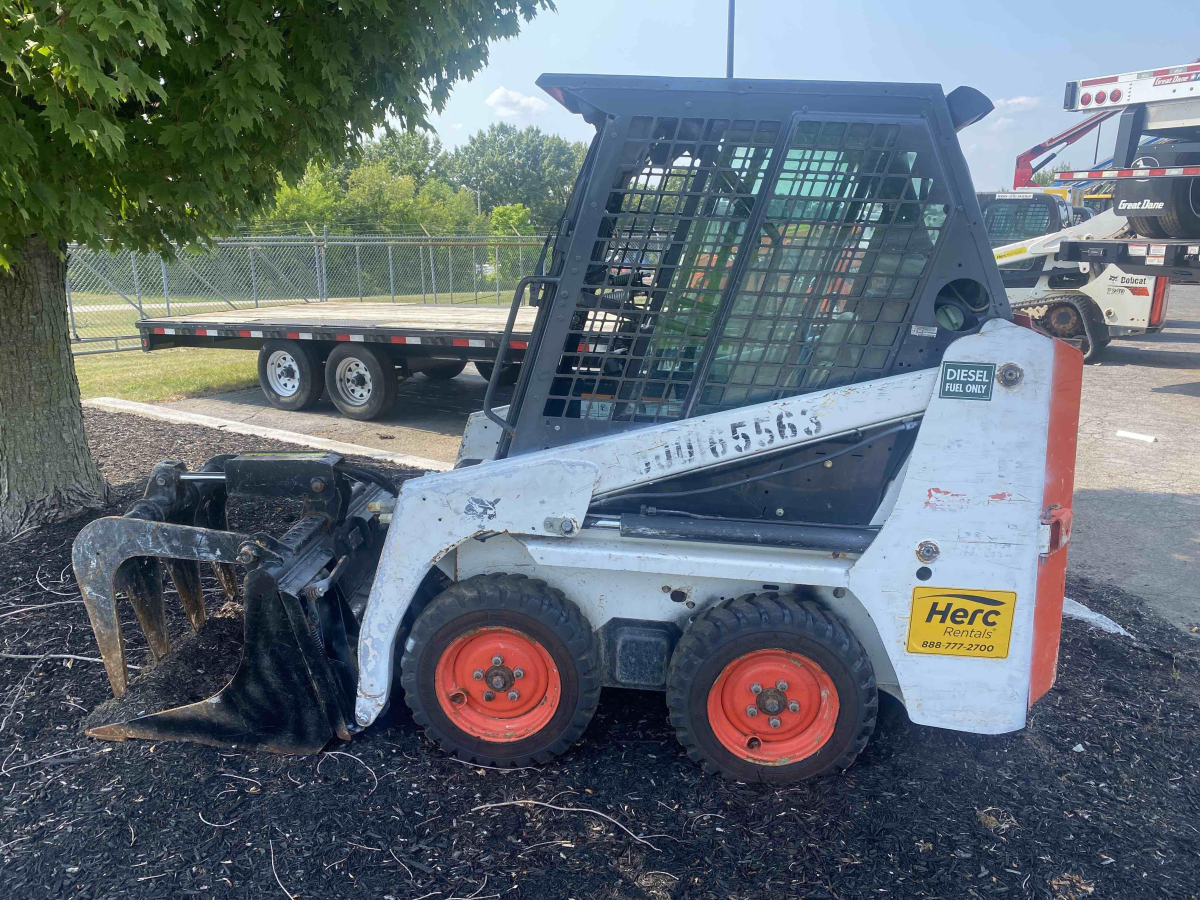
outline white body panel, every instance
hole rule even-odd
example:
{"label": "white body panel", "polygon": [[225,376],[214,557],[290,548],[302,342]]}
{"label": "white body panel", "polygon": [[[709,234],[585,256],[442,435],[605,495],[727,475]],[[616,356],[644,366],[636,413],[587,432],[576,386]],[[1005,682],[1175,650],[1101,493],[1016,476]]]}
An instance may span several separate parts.
{"label": "white body panel", "polygon": [[[993,383],[990,401],[938,397],[939,368],[917,372],[614,435],[412,480],[404,484],[368,604],[360,637],[357,721],[371,723],[386,704],[396,630],[425,572],[436,562],[459,579],[483,572],[523,572],[561,588],[596,629],[615,616],[680,623],[722,597],[764,587],[808,586],[852,627],[872,657],[881,684],[903,696],[913,721],[989,734],[1022,727],[1028,698],[1033,607],[1037,574],[1053,350],[1053,341],[1001,319],[947,349],[946,361],[1017,365],[1024,374],[1014,387]],[[856,560],[841,554],[780,548],[622,538],[613,529],[579,529],[592,498],[663,477],[920,415],[924,416],[907,468],[885,495],[884,505],[895,503],[870,548]],[[905,650],[913,589],[918,586],[1011,591],[1017,595],[1010,651],[1004,660],[911,654]],[[918,580],[917,544],[932,540],[941,549],[929,581]],[[662,586],[685,590],[692,607],[672,601]],[[480,541],[470,539],[494,532],[510,533]]]}

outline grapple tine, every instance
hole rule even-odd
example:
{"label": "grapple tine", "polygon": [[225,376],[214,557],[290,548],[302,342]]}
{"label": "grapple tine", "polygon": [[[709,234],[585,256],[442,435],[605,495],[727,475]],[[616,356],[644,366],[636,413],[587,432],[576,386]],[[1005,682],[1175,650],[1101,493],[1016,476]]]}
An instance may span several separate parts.
{"label": "grapple tine", "polygon": [[206,619],[199,564],[194,560],[166,559],[164,563],[179,595],[180,600],[193,631],[198,631]]}
{"label": "grapple tine", "polygon": [[[226,501],[227,495],[224,485],[211,485],[201,492],[195,515],[195,525],[220,530],[227,530]],[[238,595],[239,585],[234,565],[212,562],[213,573],[227,600],[235,600]],[[203,472],[216,471],[223,471],[225,463],[230,457],[225,454],[208,460],[199,471]]]}
{"label": "grapple tine", "polygon": [[114,694],[119,697],[125,693],[127,682],[124,643],[116,608],[117,589],[128,591],[154,653],[159,656],[168,648],[162,614],[161,584],[157,558],[224,561],[236,559],[239,547],[247,537],[236,533],[165,523],[130,517],[105,517],[90,522],[79,532],[72,549],[73,568]]}
{"label": "grapple tine", "polygon": [[117,593],[127,595],[145,634],[153,656],[157,660],[169,654],[170,644],[164,612],[160,565],[157,559],[150,557],[134,557],[121,563],[114,576],[113,583]]}
{"label": "grapple tine", "polygon": [[188,740],[222,747],[231,745],[283,753],[309,754],[318,752],[335,735],[350,739],[337,702],[327,702],[333,697],[323,653],[305,623],[299,599],[279,592],[276,581],[267,573],[256,570],[247,575],[245,586],[245,642],[242,658],[232,680],[212,698],[119,723],[96,726],[88,730],[89,736],[109,740],[136,738],[158,740]]}

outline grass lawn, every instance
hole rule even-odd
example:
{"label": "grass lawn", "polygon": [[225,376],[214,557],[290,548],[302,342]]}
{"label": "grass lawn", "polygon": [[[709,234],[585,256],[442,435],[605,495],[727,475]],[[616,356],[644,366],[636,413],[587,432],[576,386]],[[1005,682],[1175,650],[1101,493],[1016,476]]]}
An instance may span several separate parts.
{"label": "grass lawn", "polygon": [[258,384],[256,351],[194,348],[175,348],[146,353],[130,351],[74,357],[82,398],[106,396],[135,401],[158,403],[254,387]]}

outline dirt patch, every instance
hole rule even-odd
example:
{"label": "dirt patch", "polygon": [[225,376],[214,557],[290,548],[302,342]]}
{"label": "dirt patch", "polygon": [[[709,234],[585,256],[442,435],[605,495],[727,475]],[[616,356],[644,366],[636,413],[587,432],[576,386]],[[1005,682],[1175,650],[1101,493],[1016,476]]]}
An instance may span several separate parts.
{"label": "dirt patch", "polygon": [[[504,772],[461,764],[440,754],[417,732],[402,703],[374,728],[318,757],[296,758],[166,743],[103,744],[80,736],[80,723],[110,693],[101,665],[69,659],[0,659],[0,865],[7,894],[28,898],[208,896],[300,897],[451,898],[858,897],[1195,898],[1200,884],[1200,658],[1196,640],[1144,611],[1142,601],[1113,588],[1072,578],[1067,593],[1130,629],[1137,642],[1065,622],[1058,686],[1033,709],[1027,730],[988,738],[911,725],[895,703],[885,703],[875,737],[848,773],[784,789],[727,783],[699,772],[676,743],[659,694],[609,690],[580,745],[549,766]],[[0,548],[0,652],[97,656],[69,569],[70,541],[86,519],[77,519]],[[270,442],[110,414],[88,413],[89,432],[104,470],[129,501],[155,460],[174,455],[194,466],[216,452],[274,448]],[[175,609],[170,625],[182,664],[216,680],[236,662],[237,636],[227,623],[189,651],[185,618]],[[285,509],[240,510],[254,529],[279,530],[290,513]],[[144,664],[145,640],[125,609],[131,663]],[[210,590],[210,615],[222,604]]]}

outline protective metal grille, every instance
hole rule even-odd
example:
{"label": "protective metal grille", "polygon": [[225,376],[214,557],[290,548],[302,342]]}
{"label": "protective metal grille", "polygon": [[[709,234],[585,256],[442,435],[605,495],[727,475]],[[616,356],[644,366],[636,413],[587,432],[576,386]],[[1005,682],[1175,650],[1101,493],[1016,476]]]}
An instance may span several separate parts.
{"label": "protective metal grille", "polygon": [[697,414],[756,403],[883,376],[914,310],[917,287],[936,246],[947,214],[945,186],[932,176],[939,171],[923,127],[847,121],[799,121],[794,128],[758,234],[727,318],[696,410]]}
{"label": "protective metal grille", "polygon": [[634,117],[591,255],[587,274],[543,412],[545,416],[649,422],[678,418],[725,289],[782,127],[779,121]]}

